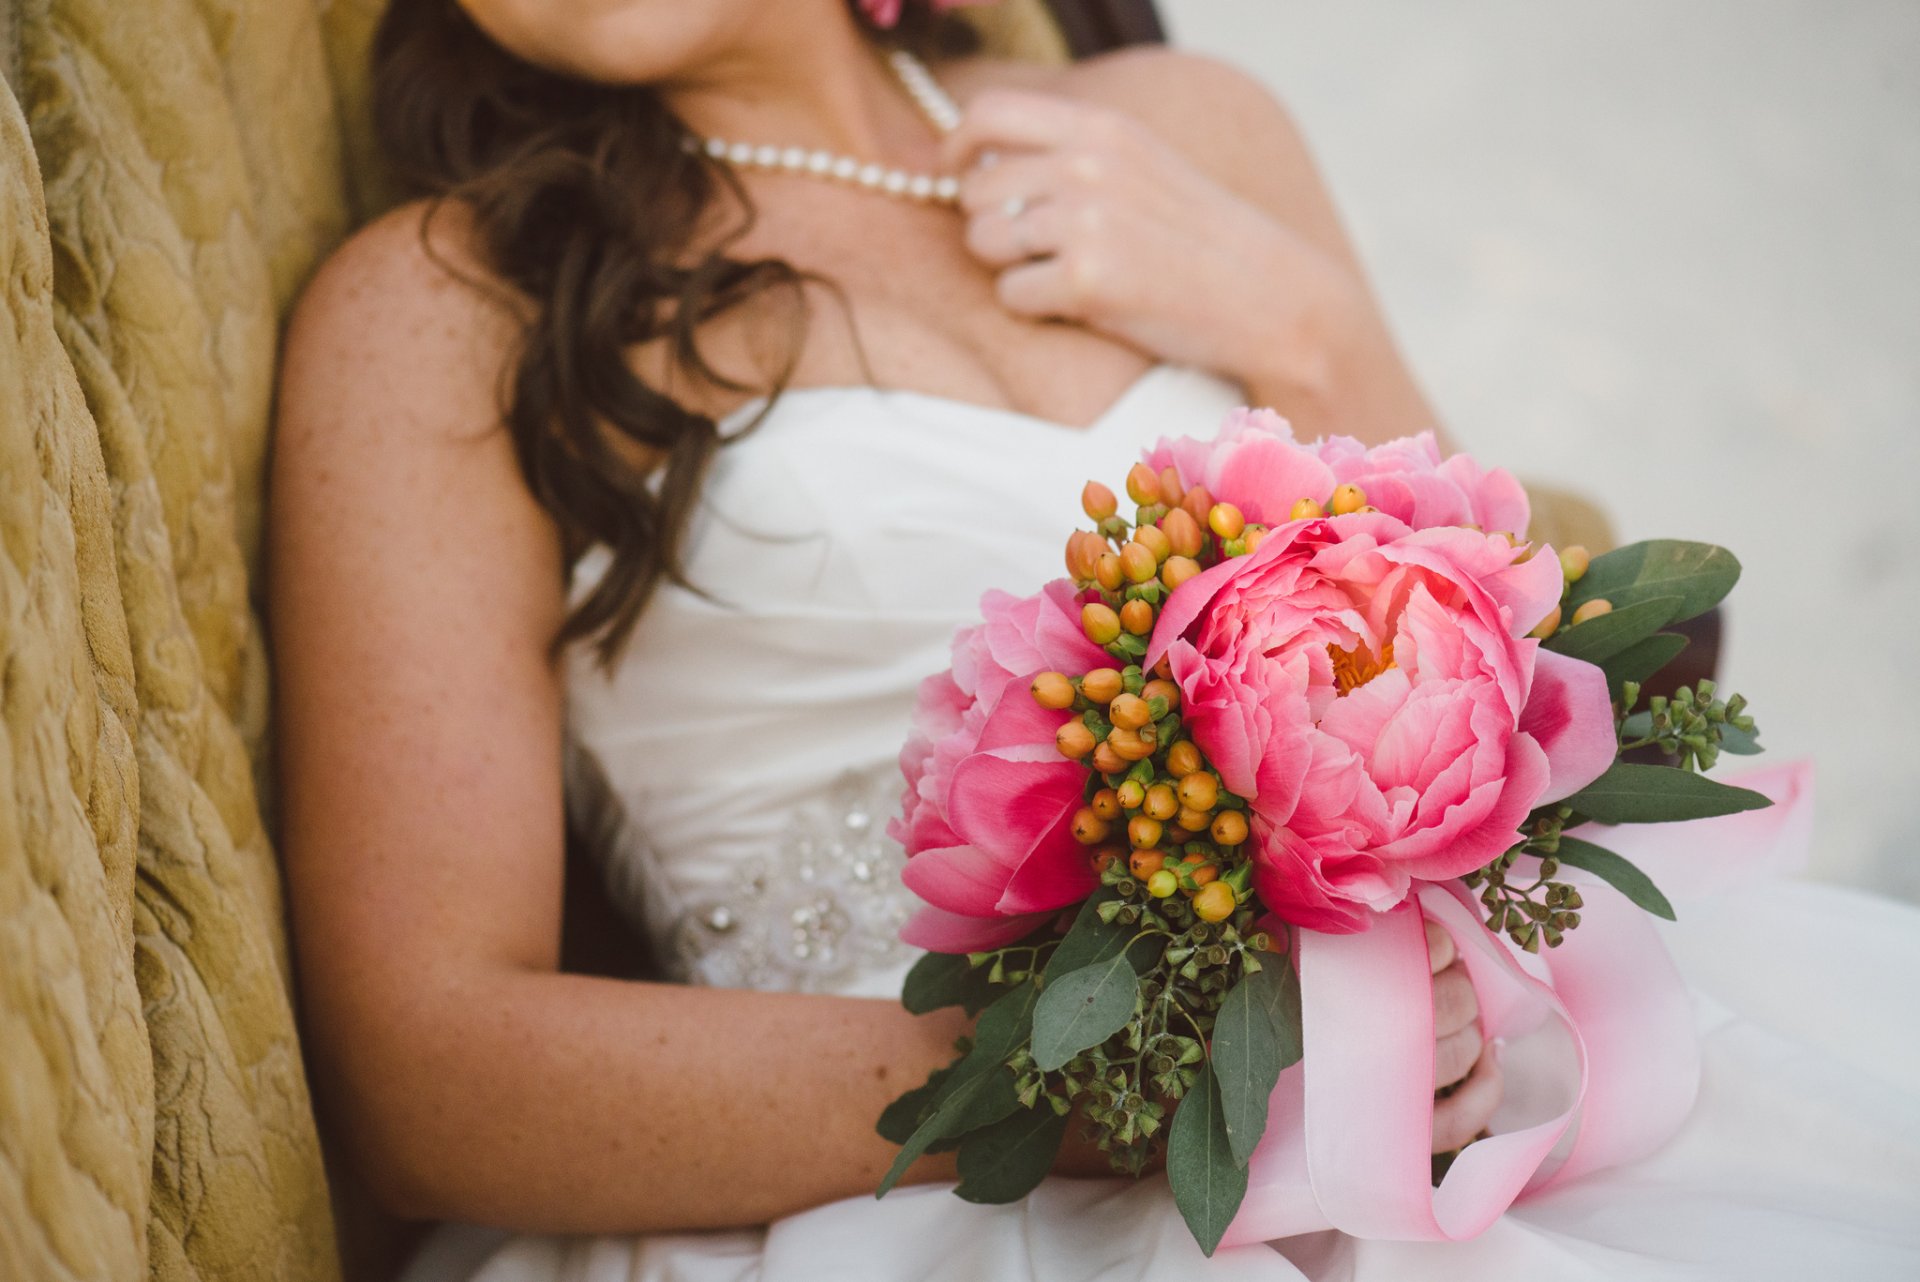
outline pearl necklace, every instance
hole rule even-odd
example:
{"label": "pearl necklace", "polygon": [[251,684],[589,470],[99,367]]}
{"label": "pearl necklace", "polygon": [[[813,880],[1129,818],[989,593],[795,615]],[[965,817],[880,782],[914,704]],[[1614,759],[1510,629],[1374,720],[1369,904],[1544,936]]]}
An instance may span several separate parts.
{"label": "pearl necklace", "polygon": [[[687,150],[737,168],[797,173],[827,179],[919,202],[946,205],[958,203],[959,179],[889,167],[820,149],[758,145],[719,138],[690,136],[685,143]],[[939,133],[950,133],[960,123],[960,108],[918,59],[903,49],[889,52],[888,62],[910,98]]]}

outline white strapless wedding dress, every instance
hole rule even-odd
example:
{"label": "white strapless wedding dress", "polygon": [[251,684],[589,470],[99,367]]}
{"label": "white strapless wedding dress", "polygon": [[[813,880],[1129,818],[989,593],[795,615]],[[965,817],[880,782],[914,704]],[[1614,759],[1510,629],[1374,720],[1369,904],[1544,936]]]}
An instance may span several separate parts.
{"label": "white strapless wedding dress", "polygon": [[[568,795],[571,809],[598,834],[614,899],[642,926],[675,977],[694,983],[894,998],[911,954],[894,937],[912,904],[897,878],[903,854],[882,832],[901,791],[896,765],[919,679],[948,665],[948,644],[989,587],[1029,592],[1053,575],[1086,478],[1115,479],[1160,434],[1207,433],[1239,401],[1236,389],[1195,371],[1151,369],[1088,429],[913,393],[837,387],[788,392],[750,437],[721,452],[691,548],[689,574],[711,597],[666,587],[647,610],[626,662],[605,677],[581,649],[570,656]],[[1696,994],[1704,1064],[1700,1101],[1681,1133],[1655,1157],[1522,1203],[1477,1240],[1456,1244],[1365,1242],[1330,1233],[1200,1256],[1161,1182],[1050,1180],[1017,1205],[973,1206],[932,1185],[833,1203],[754,1231],[599,1238],[516,1236],[456,1225],[438,1228],[407,1274],[407,1282],[1009,1282],[1417,1279],[1920,1278],[1920,911],[1843,890],[1757,877],[1737,892],[1687,899],[1666,938]],[[598,549],[576,569],[575,598],[605,566]]]}

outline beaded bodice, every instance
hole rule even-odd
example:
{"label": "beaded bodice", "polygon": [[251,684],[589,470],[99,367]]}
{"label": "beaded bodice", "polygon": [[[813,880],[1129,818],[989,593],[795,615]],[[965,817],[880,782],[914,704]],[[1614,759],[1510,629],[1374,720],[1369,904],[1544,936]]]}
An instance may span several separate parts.
{"label": "beaded bodice", "polygon": [[[990,587],[1027,593],[1055,575],[1085,479],[1115,479],[1161,434],[1207,434],[1240,399],[1236,388],[1204,374],[1163,365],[1146,373],[1087,430],[917,393],[827,387],[786,393],[750,436],[721,451],[690,535],[687,571],[706,596],[668,585],[650,603],[621,662],[603,674],[584,646],[568,653],[568,807],[602,856],[613,900],[645,930],[676,978],[722,986],[893,995],[910,954],[895,936],[915,902],[898,881],[903,852],[883,832],[902,790],[896,763],[922,678],[947,666],[953,633],[978,620],[978,599]],[[577,601],[605,569],[607,552],[596,547],[577,565],[571,590]],[[735,432],[756,406],[721,424]]]}

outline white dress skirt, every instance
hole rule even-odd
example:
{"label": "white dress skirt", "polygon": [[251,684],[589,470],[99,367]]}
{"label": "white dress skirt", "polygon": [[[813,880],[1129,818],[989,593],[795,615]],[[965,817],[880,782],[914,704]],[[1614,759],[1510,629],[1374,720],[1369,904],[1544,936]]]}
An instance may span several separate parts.
{"label": "white dress skirt", "polygon": [[[901,790],[895,764],[921,678],[946,666],[953,632],[974,622],[984,590],[1030,591],[1055,574],[1085,479],[1115,480],[1160,435],[1208,434],[1239,401],[1236,389],[1195,371],[1158,366],[1085,429],[914,393],[828,387],[786,393],[751,434],[723,450],[694,531],[688,571],[713,599],[669,587],[648,608],[623,665],[603,675],[582,649],[569,656],[569,807],[598,837],[612,894],[680,978],[691,983],[894,998],[911,954],[895,937],[913,902],[898,880],[903,854],[882,832]],[[1693,994],[1703,1068],[1698,1100],[1682,1129],[1655,1155],[1524,1199],[1477,1239],[1455,1243],[1368,1242],[1331,1231],[1200,1255],[1161,1180],[1048,1180],[1023,1201],[1002,1207],[966,1204],[942,1184],[846,1199],[748,1231],[592,1237],[517,1235],[474,1226],[438,1226],[405,1273],[405,1282],[1244,1282],[1434,1279],[1920,1279],[1920,911],[1859,893],[1790,880],[1792,849],[1673,851],[1653,870],[1680,912],[1661,932]],[[606,566],[597,549],[575,571],[576,600]],[[722,425],[738,432],[757,406]]]}

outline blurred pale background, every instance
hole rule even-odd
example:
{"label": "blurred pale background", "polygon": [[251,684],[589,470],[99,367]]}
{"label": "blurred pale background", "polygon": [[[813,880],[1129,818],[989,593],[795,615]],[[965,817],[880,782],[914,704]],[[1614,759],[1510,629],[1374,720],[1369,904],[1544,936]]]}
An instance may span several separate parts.
{"label": "blurred pale background", "polygon": [[1288,103],[1316,151],[1411,360],[1459,440],[1486,460],[1601,497],[1626,540],[1666,534],[1726,543],[1747,567],[1731,606],[1723,675],[1752,701],[1772,753],[1814,756],[1820,769],[1816,875],[1919,899],[1920,571],[1920,0],[1452,0],[1162,0],[1175,40],[1254,71]]}

